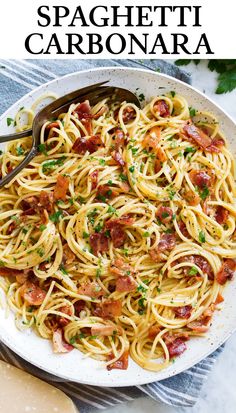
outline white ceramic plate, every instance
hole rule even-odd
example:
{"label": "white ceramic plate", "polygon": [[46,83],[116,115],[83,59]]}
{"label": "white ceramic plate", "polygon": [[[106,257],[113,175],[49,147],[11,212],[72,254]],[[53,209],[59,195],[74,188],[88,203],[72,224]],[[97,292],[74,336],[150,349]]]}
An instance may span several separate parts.
{"label": "white ceramic plate", "polygon": [[[19,332],[15,327],[13,313],[6,319],[4,310],[0,309],[0,339],[21,357],[40,368],[62,378],[73,381],[92,385],[107,386],[125,386],[145,384],[170,377],[192,366],[208,355],[224,342],[236,329],[236,280],[227,284],[224,294],[225,300],[223,310],[215,314],[212,326],[206,338],[191,339],[188,343],[188,350],[165,370],[156,373],[144,370],[131,360],[127,371],[113,370],[108,372],[101,363],[89,358],[85,359],[79,351],[75,350],[65,355],[57,355],[52,352],[51,343],[38,337],[32,332]],[[10,129],[6,123],[7,117],[14,117],[18,109],[22,107],[30,107],[37,97],[48,91],[56,92],[59,96],[78,88],[104,80],[110,80],[112,85],[123,87],[144,94],[147,99],[158,94],[173,90],[185,96],[191,106],[201,110],[211,110],[220,120],[221,127],[230,143],[232,151],[236,152],[236,126],[232,119],[221,109],[205,96],[193,88],[171,77],[150,71],[140,69],[122,68],[100,68],[71,74],[43,85],[22,98],[0,117],[0,134],[9,133]]]}

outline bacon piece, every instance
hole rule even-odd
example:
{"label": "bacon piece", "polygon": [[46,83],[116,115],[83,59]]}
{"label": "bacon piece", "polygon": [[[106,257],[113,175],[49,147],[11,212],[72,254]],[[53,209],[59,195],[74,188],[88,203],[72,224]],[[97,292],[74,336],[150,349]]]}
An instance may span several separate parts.
{"label": "bacon piece", "polygon": [[50,131],[50,129],[58,127],[59,125],[57,121],[55,121],[50,123],[46,126],[45,130],[47,131]]}
{"label": "bacon piece", "polygon": [[159,100],[155,103],[154,108],[154,110],[158,112],[160,117],[166,117],[170,116],[170,113],[168,105],[165,100]]}
{"label": "bacon piece", "polygon": [[209,175],[206,171],[202,170],[195,170],[193,169],[189,174],[190,179],[192,183],[202,189],[203,189],[206,187],[210,187],[212,183],[212,176]]}
{"label": "bacon piece", "polygon": [[67,264],[69,265],[70,264],[75,260],[75,255],[70,248],[68,244],[64,244],[63,247],[63,257],[62,261]]}
{"label": "bacon piece", "polygon": [[227,280],[231,280],[233,277],[234,273],[236,269],[236,261],[230,258],[225,260],[224,261],[219,271],[216,276],[216,278],[217,282],[221,285],[223,285],[225,284]]}
{"label": "bacon piece", "polygon": [[21,201],[21,205],[24,212],[25,212],[32,209],[34,210],[37,206],[39,202],[39,198],[36,196],[29,196]]}
{"label": "bacon piece", "polygon": [[161,168],[162,170],[163,163],[158,159],[156,159],[154,165],[154,172],[156,173],[160,172]]}
{"label": "bacon piece", "polygon": [[206,151],[213,153],[218,153],[222,151],[222,147],[225,145],[225,141],[221,138],[216,136],[216,137],[212,139],[210,146],[209,145],[206,149]]}
{"label": "bacon piece", "polygon": [[99,233],[95,233],[91,235],[90,236],[90,244],[94,254],[97,255],[99,254],[97,253],[103,253],[108,251],[109,247],[108,242],[108,238],[103,231]]}
{"label": "bacon piece", "polygon": [[161,330],[159,326],[158,325],[154,325],[150,327],[148,331],[148,338],[151,338],[149,339],[154,340],[157,335]]}
{"label": "bacon piece", "polygon": [[167,157],[165,151],[159,146],[157,146],[155,150],[155,153],[157,158],[161,163],[162,165],[167,159]]}
{"label": "bacon piece", "polygon": [[22,271],[19,271],[16,276],[16,281],[20,284],[24,284],[27,280],[29,277],[29,276],[34,274],[32,270],[33,269],[26,269]]}
{"label": "bacon piece", "polygon": [[98,298],[104,295],[104,292],[100,286],[97,282],[94,281],[90,283],[85,283],[80,286],[78,290],[78,294],[84,295],[88,296],[92,298]]}
{"label": "bacon piece", "polygon": [[172,343],[168,344],[167,343],[167,347],[169,352],[170,359],[171,358],[181,355],[187,348],[187,347],[184,341],[180,338],[176,338]]}
{"label": "bacon piece", "polygon": [[75,314],[78,318],[80,316],[80,312],[85,309],[86,305],[85,301],[81,300],[76,301],[74,304]]}
{"label": "bacon piece", "polygon": [[214,304],[216,305],[222,303],[224,300],[223,296],[222,296],[219,292],[217,296]]}
{"label": "bacon piece", "polygon": [[190,206],[195,206],[199,204],[200,202],[200,196],[194,191],[190,190],[186,192],[185,192],[183,196],[184,198]]}
{"label": "bacon piece", "polygon": [[113,151],[111,154],[112,157],[119,166],[124,167],[126,163],[125,162],[123,159],[122,155],[121,153],[117,151]]}
{"label": "bacon piece", "polygon": [[187,306],[177,307],[173,308],[173,310],[177,317],[181,318],[185,318],[186,319],[190,317],[191,316],[192,306],[190,305],[185,305]]}
{"label": "bacon piece", "polygon": [[122,313],[122,302],[119,300],[115,300],[109,299],[104,301],[103,301],[101,305],[101,314],[102,318],[109,319],[120,316]]}
{"label": "bacon piece", "polygon": [[54,201],[63,200],[61,201],[66,201],[66,194],[69,187],[69,179],[66,177],[60,174],[59,174],[57,178],[57,181],[55,186],[53,195],[54,197]]}
{"label": "bacon piece", "polygon": [[108,336],[116,334],[120,332],[121,332],[121,328],[108,324],[95,324],[91,329],[91,335],[98,336]]}
{"label": "bacon piece", "polygon": [[81,137],[77,138],[72,147],[72,149],[75,153],[80,154],[85,154],[86,151],[90,152],[88,153],[93,153],[97,151],[100,147],[104,147],[104,145],[99,135],[94,135],[89,138]]}
{"label": "bacon piece", "polygon": [[134,120],[136,117],[136,112],[134,108],[128,106],[128,108],[127,106],[123,112],[122,118],[124,123],[128,123],[130,121]]}
{"label": "bacon piece", "polygon": [[[68,305],[62,307],[58,310],[61,312],[67,315],[71,316],[72,314],[72,308]],[[70,320],[64,317],[61,317],[60,315],[58,323],[62,327],[64,327],[70,323]]]}
{"label": "bacon piece", "polygon": [[207,332],[209,328],[209,326],[205,325],[204,322],[205,321],[203,318],[202,320],[194,321],[191,322],[187,324],[187,327],[194,331],[201,333]]}
{"label": "bacon piece", "polygon": [[185,134],[185,135],[188,139],[189,137],[191,142],[194,141],[199,146],[204,149],[205,149],[211,145],[212,141],[212,139],[205,133],[199,128],[192,123],[188,123],[184,126],[183,130]]}
{"label": "bacon piece", "polygon": [[[128,366],[128,360],[129,352],[130,351],[126,350],[117,361],[114,362],[107,366],[107,370],[109,370],[116,369],[127,370]],[[111,359],[114,358],[114,355],[110,355]]]}
{"label": "bacon piece", "polygon": [[73,114],[77,114],[79,120],[90,118],[92,117],[90,104],[88,100],[85,101],[77,105],[73,112]]}
{"label": "bacon piece", "polygon": [[54,353],[67,353],[73,350],[74,348],[73,346],[65,342],[63,338],[63,334],[62,329],[60,329],[60,328],[53,332],[52,343],[53,341],[53,349]]}
{"label": "bacon piece", "polygon": [[166,224],[170,222],[172,220],[173,216],[173,212],[171,208],[163,206],[160,206],[156,212],[156,216],[162,223]]}
{"label": "bacon piece", "polygon": [[33,305],[38,306],[42,304],[46,296],[46,292],[43,290],[38,286],[32,282],[28,281],[25,282],[20,289],[20,293],[21,295],[24,299],[26,301],[31,305]]}
{"label": "bacon piece", "polygon": [[15,221],[11,223],[8,227],[6,233],[6,235],[11,235],[13,231],[17,228],[16,222]]}
{"label": "bacon piece", "polygon": [[187,238],[189,237],[189,234],[187,228],[185,224],[181,219],[178,223],[179,228],[181,233]]}
{"label": "bacon piece", "polygon": [[160,127],[156,126],[154,126],[148,131],[144,138],[142,142],[142,146],[147,147],[154,148],[152,149],[157,149],[158,143],[160,141],[161,137],[161,131]]}
{"label": "bacon piece", "polygon": [[[185,262],[192,263],[196,265],[202,270],[203,274],[207,274],[207,275],[210,280],[214,280],[214,273],[210,264],[206,258],[199,255],[193,255],[195,256],[190,255],[190,256],[183,257],[180,261],[179,259],[180,262]],[[191,268],[187,267],[186,268],[184,271],[187,276]]]}
{"label": "bacon piece", "polygon": [[178,338],[179,338],[183,341],[188,341],[189,339],[189,334],[186,332],[168,332],[170,333],[165,333],[163,336],[164,340],[166,344],[171,344]]}
{"label": "bacon piece", "polygon": [[97,113],[93,115],[93,119],[97,119],[102,116],[102,115],[108,111],[108,110],[107,106],[102,106]]}
{"label": "bacon piece", "polygon": [[130,275],[126,275],[128,276],[122,276],[117,279],[116,284],[116,291],[119,292],[130,292],[136,290],[136,289],[138,285],[134,278]]}
{"label": "bacon piece", "polygon": [[8,276],[6,277],[10,276],[14,276],[12,277],[24,274],[22,270],[17,270],[3,266],[0,266],[0,276],[4,276],[2,277]]}
{"label": "bacon piece", "polygon": [[217,222],[217,223],[221,224],[221,225],[226,223],[227,219],[228,219],[229,211],[222,206],[217,206],[217,208],[215,214],[215,219]]}
{"label": "bacon piece", "polygon": [[98,182],[98,170],[96,170],[92,172],[89,176],[91,180],[92,184],[91,190],[92,188],[92,190],[96,189]]}
{"label": "bacon piece", "polygon": [[97,198],[100,200],[107,199],[111,199],[117,196],[118,194],[118,192],[113,188],[106,184],[102,185],[100,185],[97,190]]}
{"label": "bacon piece", "polygon": [[[49,213],[51,213],[53,210],[53,193],[51,192],[47,192],[43,190],[43,191],[40,192],[39,201],[39,207],[41,207],[47,211]],[[40,210],[41,212],[41,209]]]}
{"label": "bacon piece", "polygon": [[127,181],[123,181],[125,182],[120,182],[119,185],[121,189],[124,193],[128,193],[130,191],[130,187]]}
{"label": "bacon piece", "polygon": [[160,240],[158,244],[158,251],[162,252],[163,251],[169,251],[173,249],[175,247],[176,243],[176,238],[175,234],[162,234]]}
{"label": "bacon piece", "polygon": [[122,259],[120,258],[116,258],[110,267],[110,273],[118,277],[120,277],[132,274],[135,272],[133,268]]}
{"label": "bacon piece", "polygon": [[115,226],[119,224],[119,225],[128,226],[132,225],[135,221],[134,218],[130,218],[132,217],[128,214],[125,214],[121,216],[121,217],[113,219],[108,220],[105,225],[106,229],[110,230],[111,229]]}
{"label": "bacon piece", "polygon": [[113,129],[115,136],[115,143],[114,141],[115,150],[118,151],[119,149],[124,147],[125,143],[125,135],[123,131],[120,127],[116,127],[118,128]]}
{"label": "bacon piece", "polygon": [[117,224],[112,227],[110,231],[110,235],[113,242],[113,244],[115,248],[119,248],[123,246],[125,242],[127,237],[125,232],[122,226],[123,225]]}

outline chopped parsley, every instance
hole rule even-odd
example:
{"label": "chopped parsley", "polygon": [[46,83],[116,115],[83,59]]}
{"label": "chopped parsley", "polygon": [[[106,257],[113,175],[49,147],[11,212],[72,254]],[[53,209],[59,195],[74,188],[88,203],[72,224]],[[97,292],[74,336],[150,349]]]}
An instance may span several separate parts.
{"label": "chopped parsley", "polygon": [[46,149],[46,145],[44,144],[39,144],[38,147],[39,152],[44,154],[46,157],[48,154]]}
{"label": "chopped parsley", "polygon": [[172,189],[168,188],[167,190],[168,194],[170,200],[173,200],[176,193],[177,192]]}
{"label": "chopped parsley", "polygon": [[189,109],[190,117],[194,117],[196,114],[196,109],[192,107],[189,107]]}
{"label": "chopped parsley", "polygon": [[43,163],[42,168],[43,172],[45,172],[49,171],[53,169],[57,166],[62,166],[64,161],[65,161],[66,157],[64,156],[61,157],[55,160],[48,161]]}
{"label": "chopped parsley", "polygon": [[149,237],[150,235],[151,234],[147,231],[146,230],[143,234],[143,237]]}
{"label": "chopped parsley", "polygon": [[39,256],[42,257],[44,256],[45,252],[43,248],[38,248],[36,251]]}
{"label": "chopped parsley", "polygon": [[28,230],[29,229],[23,228],[22,230],[23,234],[27,234]]}
{"label": "chopped parsley", "polygon": [[127,181],[128,179],[126,175],[122,173],[119,175],[119,179],[123,182]]}
{"label": "chopped parsley", "polygon": [[141,95],[140,93],[138,97],[140,101],[141,102],[145,100],[145,96],[142,92]]}
{"label": "chopped parsley", "polygon": [[0,267],[4,267],[5,265],[5,263],[4,262],[0,260]]}
{"label": "chopped parsley", "polygon": [[129,170],[132,174],[134,172],[135,168],[136,167],[132,166],[130,168],[129,166]]}
{"label": "chopped parsley", "polygon": [[137,291],[141,293],[146,293],[147,288],[146,288],[141,285],[140,285],[137,287]]}
{"label": "chopped parsley", "polygon": [[176,93],[175,91],[170,91],[171,96],[174,97],[175,97]]}
{"label": "chopped parsley", "polygon": [[21,146],[17,146],[19,147],[16,147],[16,151],[18,156],[20,156],[24,154],[24,151],[22,147]]}
{"label": "chopped parsley", "polygon": [[106,212],[111,213],[116,213],[116,209],[110,205],[109,204],[108,211]]}
{"label": "chopped parsley", "polygon": [[88,233],[84,231],[83,234],[83,238],[85,239],[89,238],[89,233]]}
{"label": "chopped parsley", "polygon": [[145,308],[144,303],[144,302],[146,299],[147,298],[143,297],[139,299],[138,302],[140,308],[144,309]]}
{"label": "chopped parsley", "polygon": [[61,210],[59,210],[53,214],[49,216],[50,220],[54,223],[58,223],[63,214],[63,211]]}
{"label": "chopped parsley", "polygon": [[134,147],[131,145],[129,145],[128,150],[129,148],[134,156],[137,152],[138,150],[138,148]]}
{"label": "chopped parsley", "polygon": [[102,230],[103,226],[103,222],[101,223],[100,221],[97,226],[95,228],[95,232],[98,233]]}
{"label": "chopped parsley", "polygon": [[88,219],[91,224],[94,225],[95,219],[94,219],[97,214],[97,210],[96,208],[94,209],[87,214]]}
{"label": "chopped parsley", "polygon": [[205,237],[205,233],[202,231],[200,231],[199,234],[199,242],[201,243],[205,243],[206,241]]}
{"label": "chopped parsley", "polygon": [[63,265],[61,264],[59,267],[60,271],[65,275],[69,274],[68,273]]}
{"label": "chopped parsley", "polygon": [[204,186],[203,190],[198,192],[200,193],[199,194],[202,200],[205,200],[209,195],[209,190],[207,186]]}
{"label": "chopped parsley", "polygon": [[188,272],[189,275],[192,276],[196,275],[198,273],[198,269],[197,271],[196,267],[191,267],[191,268]]}
{"label": "chopped parsley", "polygon": [[105,159],[100,159],[99,162],[100,165],[104,166],[106,162]]}
{"label": "chopped parsley", "polygon": [[46,225],[42,224],[41,224],[39,228],[42,233],[46,228]]}
{"label": "chopped parsley", "polygon": [[15,122],[14,119],[10,118],[7,118],[7,125],[8,127],[13,124],[14,126]]}
{"label": "chopped parsley", "polygon": [[184,152],[187,153],[195,153],[196,152],[196,148],[192,147],[189,147],[185,148]]}

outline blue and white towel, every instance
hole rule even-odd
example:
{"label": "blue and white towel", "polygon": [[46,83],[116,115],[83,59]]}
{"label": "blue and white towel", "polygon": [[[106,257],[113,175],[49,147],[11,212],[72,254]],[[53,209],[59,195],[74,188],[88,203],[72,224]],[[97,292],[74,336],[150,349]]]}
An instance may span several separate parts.
{"label": "blue and white towel", "polygon": [[[0,343],[0,358],[41,378],[61,389],[71,397],[82,413],[88,413],[94,410],[103,410],[114,405],[132,400],[145,395],[150,397],[157,401],[163,402],[173,406],[193,406],[197,399],[204,381],[221,351],[222,347],[193,367],[178,375],[168,379],[141,386],[117,388],[108,388],[91,386],[68,382],[49,374],[27,362],[15,354],[4,345]],[[110,66],[123,66],[147,68],[153,70],[160,69],[161,72],[171,75],[188,83],[191,83],[191,78],[189,74],[181,70],[177,67],[163,60],[146,60],[142,61],[126,60],[86,60],[0,60],[0,115],[12,104],[31,90],[44,83],[66,74],[81,70],[95,67]]]}

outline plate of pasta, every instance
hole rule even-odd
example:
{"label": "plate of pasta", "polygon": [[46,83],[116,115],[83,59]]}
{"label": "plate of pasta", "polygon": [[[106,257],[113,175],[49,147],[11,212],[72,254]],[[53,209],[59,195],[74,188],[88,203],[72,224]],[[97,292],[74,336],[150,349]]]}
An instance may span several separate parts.
{"label": "plate of pasta", "polygon": [[[109,79],[111,85],[126,88],[136,93],[141,101],[141,109],[128,102],[111,102],[105,99],[93,106],[87,101],[72,104],[67,112],[54,119],[49,119],[42,127],[38,154],[10,183],[0,190],[0,286],[1,292],[0,327],[0,339],[23,358],[50,373],[69,380],[93,385],[112,386],[138,385],[170,377],[192,366],[208,355],[227,339],[236,328],[236,284],[234,278],[236,266],[236,192],[234,162],[236,127],[232,119],[214,103],[192,87],[168,76],[141,69],[103,68],[72,74],[43,85],[21,99],[0,117],[1,134],[15,130],[20,131],[30,126],[37,110],[48,101],[78,88]],[[21,162],[31,147],[31,137],[2,145],[0,159],[1,175],[4,176]]]}

